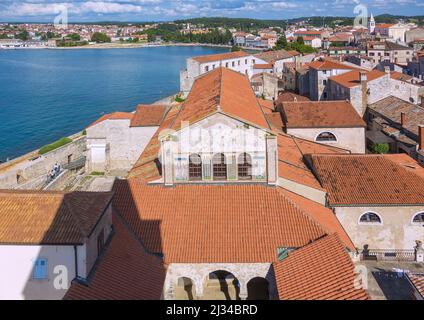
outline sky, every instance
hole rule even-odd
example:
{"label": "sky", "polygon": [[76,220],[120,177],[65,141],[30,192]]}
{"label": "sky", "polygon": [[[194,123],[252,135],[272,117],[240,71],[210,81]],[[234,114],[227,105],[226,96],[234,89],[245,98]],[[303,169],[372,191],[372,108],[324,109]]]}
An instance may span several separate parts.
{"label": "sky", "polygon": [[287,0],[283,1],[269,0],[92,0],[88,1],[76,0],[0,0],[0,21],[45,22],[52,22],[61,13],[67,12],[69,22],[112,21],[169,21],[186,18],[216,16],[268,19],[284,19],[308,16],[355,16],[354,8],[359,4],[365,5],[370,13],[376,15],[384,13],[403,15],[424,15],[424,0]]}

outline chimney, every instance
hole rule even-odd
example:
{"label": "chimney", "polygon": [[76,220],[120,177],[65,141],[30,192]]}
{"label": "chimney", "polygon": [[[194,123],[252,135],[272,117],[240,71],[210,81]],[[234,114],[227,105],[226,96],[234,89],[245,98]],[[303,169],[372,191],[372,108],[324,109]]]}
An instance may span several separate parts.
{"label": "chimney", "polygon": [[361,83],[365,81],[366,83],[367,79],[367,72],[363,70],[361,70],[360,73],[360,79],[359,79]]}
{"label": "chimney", "polygon": [[361,100],[362,106],[362,110],[360,110],[360,116],[363,116],[368,105],[368,97],[367,78],[367,72],[362,70],[360,72],[360,81],[361,85],[362,101]]}
{"label": "chimney", "polygon": [[386,66],[385,65],[384,70],[386,74],[390,74],[391,73],[390,66]]}
{"label": "chimney", "polygon": [[266,137],[267,159],[267,176],[268,184],[271,185],[277,185],[278,181],[278,150],[277,137],[274,135],[267,135]]}
{"label": "chimney", "polygon": [[420,125],[418,129],[419,133],[419,145],[418,150],[424,150],[424,125]]}
{"label": "chimney", "polygon": [[405,113],[403,111],[401,114],[401,124],[402,128],[405,128],[407,123],[407,117]]}

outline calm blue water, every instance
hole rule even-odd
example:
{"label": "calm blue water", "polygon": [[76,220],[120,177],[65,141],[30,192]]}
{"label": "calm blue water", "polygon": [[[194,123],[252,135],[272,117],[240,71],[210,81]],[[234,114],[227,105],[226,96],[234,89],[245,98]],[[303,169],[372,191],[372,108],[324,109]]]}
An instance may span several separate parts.
{"label": "calm blue water", "polygon": [[46,50],[0,50],[0,160],[19,156],[65,136],[78,132],[105,113],[116,111],[133,111],[138,103],[151,103],[179,91],[179,71],[185,67],[186,58],[192,56],[219,53],[227,50],[219,48],[195,47],[157,47],[155,48],[120,49]]}

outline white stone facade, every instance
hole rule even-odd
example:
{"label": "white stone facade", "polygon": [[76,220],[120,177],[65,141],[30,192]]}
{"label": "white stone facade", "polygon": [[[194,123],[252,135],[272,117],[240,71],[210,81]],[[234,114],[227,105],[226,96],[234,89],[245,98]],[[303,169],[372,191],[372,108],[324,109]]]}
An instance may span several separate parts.
{"label": "white stone facade", "polygon": [[[98,223],[90,236],[83,245],[18,245],[0,245],[0,284],[0,300],[41,300],[59,300],[63,298],[70,286],[72,281],[77,277],[85,280],[89,275],[98,257],[97,238],[103,230],[105,241],[110,237],[112,230],[112,209],[110,205]],[[47,277],[44,279],[34,279],[33,274],[34,266],[36,259],[45,259],[47,268]]]}
{"label": "white stone facade", "polygon": [[[300,129],[288,128],[287,133],[292,135],[312,141],[333,146],[336,147],[351,151],[353,153],[361,154],[365,154],[366,149],[365,140],[365,128],[364,127],[360,128],[298,128]],[[317,137],[323,132],[327,132],[331,133],[336,137],[336,141],[326,142],[321,142],[317,141]]]}
{"label": "white stone facade", "polygon": [[158,126],[146,127],[130,127],[130,119],[115,120],[106,120],[87,128],[87,142],[88,156],[87,163],[88,171],[93,172],[127,171],[131,169],[157,130]]}
{"label": "white stone facade", "polygon": [[[424,241],[424,229],[421,223],[413,223],[413,219],[416,214],[424,211],[424,206],[403,206],[387,206],[375,207],[371,206],[365,207],[335,207],[334,209],[337,217],[357,248],[362,250],[366,244],[371,249],[378,249],[383,250],[387,249],[406,250],[413,250],[416,245],[417,240]],[[372,212],[377,214],[381,218],[382,224],[370,223],[360,223],[360,217],[367,212]]]}
{"label": "white stone facade", "polygon": [[250,78],[253,74],[253,65],[257,63],[267,63],[265,62],[259,62],[259,59],[255,58],[254,56],[250,55],[250,56],[207,62],[203,63],[199,62],[192,58],[187,59],[187,69],[180,72],[180,90],[184,95],[188,95],[194,82],[196,78],[219,67],[225,67],[232,70],[246,75]]}

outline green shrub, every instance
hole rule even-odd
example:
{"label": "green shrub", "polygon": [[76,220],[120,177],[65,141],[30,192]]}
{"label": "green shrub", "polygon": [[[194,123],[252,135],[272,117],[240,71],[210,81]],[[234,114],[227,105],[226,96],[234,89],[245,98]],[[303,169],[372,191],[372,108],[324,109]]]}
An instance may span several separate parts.
{"label": "green shrub", "polygon": [[372,147],[372,152],[376,153],[377,154],[387,154],[389,152],[390,148],[389,144],[387,143],[383,143],[381,144],[374,144]]}
{"label": "green shrub", "polygon": [[90,174],[92,176],[103,176],[106,174],[103,172],[99,172],[95,171]]}
{"label": "green shrub", "polygon": [[82,133],[83,136],[86,136],[87,135],[87,131],[85,130],[83,130]]}
{"label": "green shrub", "polygon": [[52,151],[70,143],[73,141],[72,139],[65,137],[51,144],[47,145],[43,147],[39,150],[39,154],[42,155]]}
{"label": "green shrub", "polygon": [[176,95],[175,101],[179,103],[181,103],[185,101],[185,99],[180,96],[182,95],[178,95],[177,97]]}

